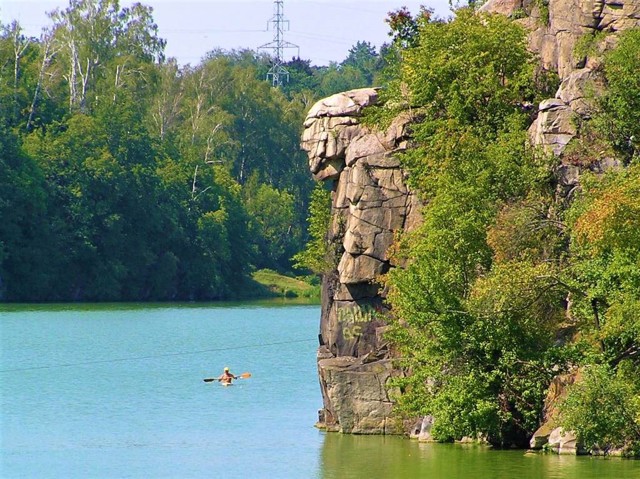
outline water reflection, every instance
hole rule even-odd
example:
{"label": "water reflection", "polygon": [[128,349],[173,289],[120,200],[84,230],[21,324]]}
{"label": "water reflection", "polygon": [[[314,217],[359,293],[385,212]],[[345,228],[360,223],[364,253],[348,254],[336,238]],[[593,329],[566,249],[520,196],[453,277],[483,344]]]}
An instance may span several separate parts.
{"label": "water reflection", "polygon": [[494,450],[488,447],[476,445],[444,444],[423,444],[397,437],[353,436],[331,433],[325,435],[321,458],[321,478],[328,479],[419,478],[417,477],[456,479],[482,478],[501,479],[567,479],[640,478],[640,461],[626,460],[615,458],[609,459],[530,453],[520,450]]}

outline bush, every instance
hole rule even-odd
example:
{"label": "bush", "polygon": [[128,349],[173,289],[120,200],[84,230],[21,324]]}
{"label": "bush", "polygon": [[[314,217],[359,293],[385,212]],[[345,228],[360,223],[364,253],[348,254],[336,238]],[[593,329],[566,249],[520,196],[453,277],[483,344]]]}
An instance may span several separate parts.
{"label": "bush", "polygon": [[629,361],[622,361],[616,371],[606,365],[592,365],[585,368],[583,377],[570,388],[567,397],[559,404],[560,424],[566,430],[574,430],[578,438],[587,449],[597,448],[606,450],[612,448],[625,448],[629,454],[639,455],[640,451],[640,369]]}

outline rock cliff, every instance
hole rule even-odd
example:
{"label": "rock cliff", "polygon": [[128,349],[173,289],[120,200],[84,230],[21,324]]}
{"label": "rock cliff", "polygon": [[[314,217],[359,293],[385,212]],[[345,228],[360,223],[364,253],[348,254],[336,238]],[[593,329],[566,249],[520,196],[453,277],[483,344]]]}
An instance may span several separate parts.
{"label": "rock cliff", "polygon": [[[328,239],[338,247],[339,257],[334,271],[323,279],[323,290],[318,367],[324,406],[320,413],[319,425],[329,430],[350,433],[403,433],[403,427],[391,418],[392,403],[387,386],[389,379],[398,372],[393,369],[389,349],[382,336],[385,327],[383,305],[384,293],[377,281],[393,264],[388,252],[397,231],[413,229],[420,221],[420,206],[416,197],[408,188],[397,155],[409,146],[410,132],[408,117],[399,116],[385,132],[375,131],[359,122],[363,109],[378,102],[376,89],[367,88],[338,94],[320,101],[311,108],[305,121],[302,146],[308,153],[310,170],[316,180],[332,182],[332,222]],[[640,0],[488,0],[480,11],[510,16],[528,28],[530,49],[538,56],[543,67],[557,73],[561,82],[555,96],[540,103],[536,118],[529,131],[532,144],[544,148],[558,158],[556,169],[559,201],[569,199],[584,169],[602,171],[619,165],[612,158],[601,158],[587,165],[574,164],[563,156],[569,142],[579,137],[581,120],[590,114],[590,98],[602,91],[603,83],[600,73],[601,54],[615,45],[617,32],[640,25]],[[545,424],[533,445],[539,447],[557,433],[551,424]],[[569,438],[554,438],[560,450],[578,451],[579,447]],[[596,40],[590,54],[580,53],[576,46],[590,36]]]}
{"label": "rock cliff", "polygon": [[382,299],[378,278],[392,266],[389,251],[396,231],[411,229],[419,220],[419,206],[416,198],[407,187],[396,154],[407,147],[408,119],[399,116],[385,132],[374,131],[358,121],[364,107],[377,103],[376,89],[368,88],[338,94],[322,100],[314,105],[308,113],[301,145],[308,152],[310,169],[315,179],[332,182],[332,222],[328,241],[338,245],[339,256],[334,272],[324,278],[318,366],[324,405],[320,415],[321,426],[331,430],[352,433],[399,433],[403,431],[390,418],[392,404],[385,384],[394,373],[386,344],[383,338]]}
{"label": "rock cliff", "polygon": [[563,159],[563,154],[569,142],[580,135],[580,123],[590,116],[591,107],[589,99],[601,93],[604,87],[601,71],[602,54],[615,46],[620,31],[640,26],[640,0],[488,0],[479,11],[507,15],[527,28],[531,52],[537,55],[543,68],[557,73],[561,83],[554,97],[539,103],[537,117],[529,131],[532,144],[543,147],[559,158],[557,173],[560,196],[566,196],[577,184],[577,178],[584,167],[598,172],[619,165],[610,158],[602,158],[590,165],[574,165]]}
{"label": "rock cliff", "polygon": [[[518,19],[529,32],[529,47],[538,56],[543,67],[557,73],[561,82],[555,96],[540,103],[537,116],[529,131],[531,144],[545,148],[558,158],[555,174],[558,185],[556,195],[559,202],[570,201],[574,190],[579,187],[580,175],[587,170],[600,173],[612,168],[620,168],[621,164],[613,158],[603,156],[588,164],[575,164],[565,150],[572,140],[578,141],[581,134],[580,127],[583,121],[589,118],[592,106],[589,101],[603,92],[605,87],[601,72],[602,55],[616,45],[618,33],[631,28],[640,27],[640,0],[490,0],[482,6],[481,11],[501,14],[516,18],[524,14],[524,18]],[[553,415],[554,405],[566,392],[566,386],[580,379],[577,371],[570,374],[556,377],[550,387],[545,403],[544,422],[531,438],[530,445],[534,450],[544,447],[561,454],[579,454],[585,452],[571,431],[562,431],[557,425]],[[578,47],[580,43],[591,46],[584,52]],[[570,308],[566,316],[571,317]]]}

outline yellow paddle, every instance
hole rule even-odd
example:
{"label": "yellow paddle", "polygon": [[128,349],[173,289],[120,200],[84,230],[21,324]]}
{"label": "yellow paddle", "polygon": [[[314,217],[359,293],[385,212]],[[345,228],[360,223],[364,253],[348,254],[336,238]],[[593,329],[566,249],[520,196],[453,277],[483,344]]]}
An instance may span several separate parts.
{"label": "yellow paddle", "polygon": [[[246,372],[236,376],[236,379],[247,379],[251,377],[251,373],[247,372]],[[202,380],[205,382],[209,382],[218,381],[221,379],[215,378],[206,378]]]}

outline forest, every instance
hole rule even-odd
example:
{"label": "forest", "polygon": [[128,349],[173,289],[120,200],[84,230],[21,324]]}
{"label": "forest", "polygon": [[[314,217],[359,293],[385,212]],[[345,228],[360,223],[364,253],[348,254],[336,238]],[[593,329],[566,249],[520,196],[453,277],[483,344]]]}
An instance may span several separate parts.
{"label": "forest", "polygon": [[77,301],[198,300],[240,297],[253,294],[250,272],[264,268],[292,274],[291,258],[307,240],[306,213],[313,184],[307,169],[306,155],[299,149],[299,137],[306,110],[315,100],[339,91],[370,85],[382,64],[381,55],[367,42],[357,42],[343,62],[317,68],[299,57],[286,64],[291,79],[279,90],[265,80],[271,58],[252,51],[210,51],[198,65],[179,67],[175,59],[164,57],[165,40],[159,37],[151,8],[140,4],[121,9],[117,0],[71,0],[67,8],[50,13],[51,25],[37,38],[27,38],[16,21],[0,26],[0,278],[0,301]]}
{"label": "forest", "polygon": [[[382,127],[401,110],[414,114],[413,145],[401,158],[411,184],[424,202],[423,225],[397,239],[396,260],[405,267],[392,269],[386,279],[392,329],[388,336],[398,351],[399,363],[407,375],[397,380],[399,411],[410,417],[430,414],[436,418],[432,432],[437,440],[448,441],[464,437],[481,438],[495,445],[528,447],[528,440],[543,420],[544,398],[553,379],[568,374],[577,381],[555,405],[554,421],[566,431],[574,431],[587,450],[623,449],[628,455],[640,454],[640,142],[640,28],[631,29],[621,34],[616,47],[606,51],[599,67],[606,87],[600,95],[591,94],[591,109],[580,126],[580,135],[569,143],[560,161],[582,168],[579,186],[567,195],[559,189],[557,157],[528,142],[528,130],[537,112],[528,107],[554,95],[559,81],[529,52],[525,30],[503,15],[482,15],[472,9],[460,9],[451,21],[439,21],[426,9],[413,16],[405,10],[393,15],[394,39],[401,56],[383,93],[384,105],[371,109],[368,121]],[[613,158],[618,166],[605,172],[590,168],[603,158]],[[595,49],[602,35],[584,39]]]}

